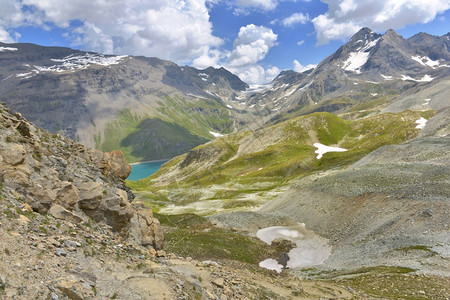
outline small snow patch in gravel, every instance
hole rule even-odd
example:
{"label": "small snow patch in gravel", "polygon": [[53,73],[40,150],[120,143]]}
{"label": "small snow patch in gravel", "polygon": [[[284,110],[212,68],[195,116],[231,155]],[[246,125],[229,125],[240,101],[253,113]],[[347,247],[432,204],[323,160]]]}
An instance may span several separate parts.
{"label": "small snow patch in gravel", "polygon": [[278,273],[281,273],[283,266],[280,264],[274,259],[272,259],[270,258],[260,262],[259,265],[260,267],[265,268],[270,270],[274,270]]}
{"label": "small snow patch in gravel", "polygon": [[418,129],[423,129],[425,126],[427,122],[428,121],[424,118],[422,116],[420,119],[415,121],[416,124],[419,124],[415,127]]}

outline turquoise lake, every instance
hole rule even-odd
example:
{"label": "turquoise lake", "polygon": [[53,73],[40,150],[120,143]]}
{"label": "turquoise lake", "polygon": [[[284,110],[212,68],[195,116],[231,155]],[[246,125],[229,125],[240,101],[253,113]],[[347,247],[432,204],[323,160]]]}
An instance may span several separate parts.
{"label": "turquoise lake", "polygon": [[132,166],[132,170],[127,180],[131,180],[135,181],[149,176],[156,172],[167,160],[162,160],[164,161],[157,161],[141,163],[133,165]]}

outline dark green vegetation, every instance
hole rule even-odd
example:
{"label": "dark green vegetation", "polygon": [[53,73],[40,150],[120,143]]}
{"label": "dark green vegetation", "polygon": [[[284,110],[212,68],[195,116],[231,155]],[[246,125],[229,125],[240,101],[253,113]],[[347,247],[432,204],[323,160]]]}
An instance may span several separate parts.
{"label": "dark green vegetation", "polygon": [[289,251],[290,249],[289,245],[281,243],[271,246],[264,243],[258,239],[243,235],[225,228],[214,227],[206,218],[193,214],[169,215],[155,214],[155,217],[159,219],[165,230],[165,250],[184,257],[188,256],[200,260],[213,260],[217,261],[232,260],[253,264],[257,264],[261,261],[270,257],[277,258],[280,252]]}
{"label": "dark green vegetation", "polygon": [[[249,194],[254,194],[260,199],[264,199],[264,193],[284,186],[289,180],[320,171],[348,166],[379,147],[390,144],[399,144],[416,137],[420,130],[416,129],[415,121],[422,117],[428,119],[435,113],[406,111],[398,114],[382,114],[353,121],[344,119],[330,113],[322,112],[300,117],[253,132],[242,132],[231,134],[207,144],[199,146],[188,153],[173,159],[167,163],[156,173],[150,177],[129,185],[148,200],[168,200],[183,205],[203,200],[224,200],[224,208],[252,206],[256,203],[242,198]],[[348,149],[348,152],[331,152],[324,154],[320,160],[316,158],[314,142]],[[215,194],[205,194],[201,188],[207,188]],[[153,195],[164,195],[157,197],[153,198]]]}
{"label": "dark green vegetation", "polygon": [[134,113],[128,108],[118,111],[115,120],[107,124],[103,134],[97,133],[94,138],[97,148],[104,151],[122,150],[129,162],[145,161],[171,158],[182,154],[199,145],[207,142],[213,137],[209,131],[215,131],[225,133],[231,132],[233,122],[223,104],[211,99],[200,99],[189,101],[177,96],[173,97],[166,96],[164,100],[159,101],[158,115],[151,117]]}

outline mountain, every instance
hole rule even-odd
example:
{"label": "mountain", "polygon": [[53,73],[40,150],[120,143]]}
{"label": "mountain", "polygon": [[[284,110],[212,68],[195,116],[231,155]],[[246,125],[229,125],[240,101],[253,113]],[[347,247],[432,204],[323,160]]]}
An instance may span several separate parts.
{"label": "mountain", "polygon": [[[318,111],[326,111],[355,117],[377,113],[381,110],[397,112],[407,109],[429,108],[440,109],[450,104],[448,100],[450,67],[450,45],[449,34],[439,37],[421,33],[405,39],[391,29],[382,35],[378,34],[367,28],[363,28],[333,54],[326,58],[313,69],[296,75],[294,71],[282,72],[268,87],[248,96],[244,101],[262,111],[270,111],[264,122],[275,123],[297,116]],[[402,109],[397,108],[400,101]],[[421,97],[414,97],[419,92]],[[407,101],[413,97],[414,101]]]}
{"label": "mountain", "polygon": [[250,87],[225,69],[208,68],[201,70],[154,58],[126,56],[114,56],[57,47],[43,47],[31,44],[0,44],[0,91],[3,100],[14,110],[22,113],[39,126],[77,140],[88,146],[107,151],[122,150],[130,162],[170,158],[183,153],[218,136],[246,129],[253,130],[305,114],[324,111],[343,114],[352,119],[382,112],[400,112],[406,109],[439,109],[449,105],[450,66],[449,35],[438,37],[420,33],[406,40],[391,29],[382,35],[364,27],[333,54],[326,58],[315,68],[302,73],[283,71],[269,84]]}
{"label": "mountain", "polygon": [[[226,105],[248,86],[237,77],[224,69],[209,68],[201,70],[190,67],[180,67],[173,63],[155,58],[105,55],[58,47],[44,47],[31,44],[0,44],[0,91],[2,98],[13,110],[18,111],[39,126],[51,131],[79,141],[88,146],[108,151],[122,149],[130,161],[169,158],[183,153],[195,146],[214,138],[213,133],[228,133],[237,130],[241,124],[248,122],[245,115],[229,109]],[[148,144],[127,136],[133,133],[145,138],[159,136],[153,142],[154,146],[153,150],[142,151]],[[167,137],[167,127],[173,132],[172,138]]]}

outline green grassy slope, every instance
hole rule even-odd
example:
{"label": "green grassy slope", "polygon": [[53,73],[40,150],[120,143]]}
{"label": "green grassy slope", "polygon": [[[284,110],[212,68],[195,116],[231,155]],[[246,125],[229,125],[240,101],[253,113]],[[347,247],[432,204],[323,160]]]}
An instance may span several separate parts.
{"label": "green grassy slope", "polygon": [[105,151],[122,150],[129,162],[163,159],[168,159],[184,153],[195,147],[212,139],[211,131],[226,133],[233,131],[233,120],[230,116],[228,111],[223,104],[211,99],[198,99],[189,101],[177,96],[171,97],[167,96],[159,102],[158,112],[155,116],[133,113],[129,108],[118,111],[114,120],[108,123],[103,133],[99,133],[95,136],[96,148]]}
{"label": "green grassy slope", "polygon": [[[215,200],[214,205],[223,209],[258,205],[268,200],[268,194],[281,188],[290,180],[322,170],[344,167],[354,162],[370,152],[384,145],[401,143],[413,138],[419,133],[415,121],[421,117],[430,118],[434,112],[418,112],[406,111],[399,114],[383,114],[354,121],[345,120],[329,113],[322,112],[300,117],[253,132],[242,132],[228,135],[207,144],[199,146],[188,153],[175,158],[167,163],[155,175],[135,183],[130,181],[130,186],[147,199],[165,202],[174,202],[180,205],[185,205],[204,200]],[[348,152],[331,152],[324,154],[320,161],[316,157],[314,142],[345,148]]]}

